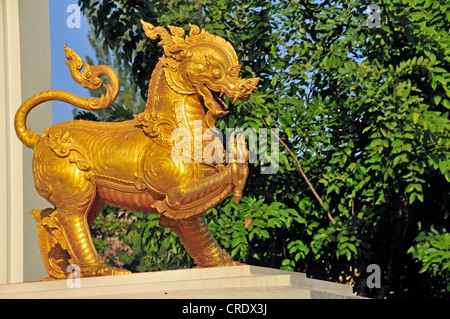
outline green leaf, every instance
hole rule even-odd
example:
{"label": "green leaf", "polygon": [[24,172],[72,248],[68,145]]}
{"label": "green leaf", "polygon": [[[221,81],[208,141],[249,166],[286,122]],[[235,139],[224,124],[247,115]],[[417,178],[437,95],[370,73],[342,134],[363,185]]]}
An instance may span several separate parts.
{"label": "green leaf", "polygon": [[406,193],[410,193],[411,192],[415,189],[414,184],[411,183],[410,185],[409,183],[405,190]]}
{"label": "green leaf", "polygon": [[278,75],[274,75],[276,76],[273,76],[271,81],[271,85],[274,86],[277,84],[278,79]]}
{"label": "green leaf", "polygon": [[416,112],[414,112],[413,115],[413,123],[416,124],[417,124],[420,116],[420,114]]}
{"label": "green leaf", "polygon": [[292,128],[289,127],[285,129],[286,135],[287,133],[288,138],[293,139],[294,137],[293,133],[292,132]]}

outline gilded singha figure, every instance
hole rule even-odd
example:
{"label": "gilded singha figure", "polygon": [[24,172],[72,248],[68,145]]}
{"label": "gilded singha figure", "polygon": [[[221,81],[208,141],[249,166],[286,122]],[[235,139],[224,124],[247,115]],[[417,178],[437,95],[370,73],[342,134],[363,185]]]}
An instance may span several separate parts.
{"label": "gilded singha figure", "polygon": [[[194,145],[199,132],[194,132],[194,123],[201,128],[200,136],[207,129],[215,130],[215,120],[229,112],[223,97],[223,93],[234,100],[246,101],[259,80],[238,78],[240,67],[235,51],[230,43],[193,25],[188,36],[182,28],[169,26],[170,32],[162,27],[156,27],[141,20],[146,35],[154,40],[160,37],[164,52],[151,75],[145,111],[129,121],[117,123],[107,123],[76,120],[57,124],[39,135],[26,127],[26,118],[31,109],[45,101],[54,100],[64,101],[86,110],[101,110],[112,104],[119,91],[118,76],[109,66],[91,66],[83,62],[73,50],[65,46],[65,51],[72,78],[81,85],[90,89],[105,88],[107,92],[98,98],[81,98],[65,91],[53,90],[38,93],[24,102],[16,113],[15,128],[19,139],[28,147],[34,150],[33,171],[36,190],[56,208],[32,212],[37,222],[42,257],[51,279],[67,277],[66,267],[71,264],[77,264],[83,277],[105,275],[124,274],[130,271],[107,265],[95,249],[88,226],[95,220],[105,203],[128,210],[161,214],[160,224],[176,233],[192,258],[201,267],[229,266],[237,264],[215,241],[208,229],[203,216],[204,212],[224,199],[233,191],[235,201],[239,203],[248,173],[248,152],[245,147],[245,161],[239,161],[231,155],[226,164],[201,160],[194,161]],[[179,141],[172,138],[176,128],[192,133],[189,147],[177,151],[183,160],[174,160],[172,154]],[[242,137],[234,136],[228,148],[235,154],[245,141]],[[104,83],[100,76],[107,76],[109,83]]]}

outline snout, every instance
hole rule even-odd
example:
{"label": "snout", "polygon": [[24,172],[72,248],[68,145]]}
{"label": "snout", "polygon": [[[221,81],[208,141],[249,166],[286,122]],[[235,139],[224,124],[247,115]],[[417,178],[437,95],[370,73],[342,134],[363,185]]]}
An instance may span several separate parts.
{"label": "snout", "polygon": [[248,99],[250,95],[256,87],[258,82],[259,82],[259,78],[249,78],[251,79],[246,79],[241,82],[238,87],[239,89],[239,95],[238,99],[243,102],[247,100]]}
{"label": "snout", "polygon": [[228,97],[233,98],[233,104],[237,100],[244,102],[248,99],[250,95],[255,88],[259,80],[259,78],[242,79],[238,78],[233,78],[226,81],[227,85],[225,87],[225,93]]}

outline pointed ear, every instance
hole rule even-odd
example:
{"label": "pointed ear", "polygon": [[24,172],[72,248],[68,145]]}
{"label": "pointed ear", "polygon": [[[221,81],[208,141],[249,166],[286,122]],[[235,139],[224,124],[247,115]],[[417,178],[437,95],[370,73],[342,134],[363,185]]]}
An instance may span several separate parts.
{"label": "pointed ear", "polygon": [[163,40],[158,43],[161,46],[169,46],[173,45],[173,39],[169,32],[164,28],[160,26],[155,27],[151,24],[141,19],[141,23],[146,36],[153,40],[157,40],[158,36]]}

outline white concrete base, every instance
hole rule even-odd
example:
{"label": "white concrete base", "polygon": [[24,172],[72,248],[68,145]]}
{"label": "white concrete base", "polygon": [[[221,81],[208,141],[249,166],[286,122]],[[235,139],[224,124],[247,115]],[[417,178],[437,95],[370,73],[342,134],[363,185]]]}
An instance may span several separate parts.
{"label": "white concrete base", "polygon": [[184,299],[330,299],[344,299],[355,298],[351,286],[307,278],[305,274],[254,266],[244,265],[240,266],[199,269],[190,269],[154,272],[140,273],[125,275],[84,278],[80,278],[80,288],[69,288],[66,280],[61,280],[0,285],[0,298],[36,298],[40,299],[59,298],[95,298],[99,299],[112,298],[161,298]]}

